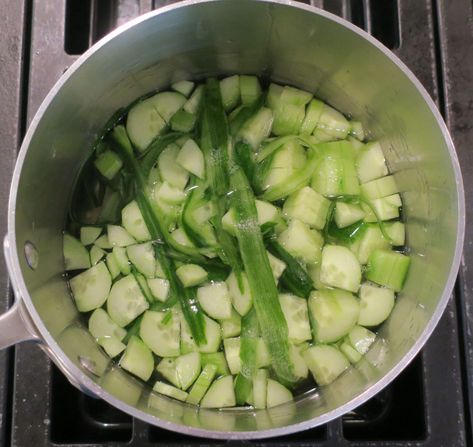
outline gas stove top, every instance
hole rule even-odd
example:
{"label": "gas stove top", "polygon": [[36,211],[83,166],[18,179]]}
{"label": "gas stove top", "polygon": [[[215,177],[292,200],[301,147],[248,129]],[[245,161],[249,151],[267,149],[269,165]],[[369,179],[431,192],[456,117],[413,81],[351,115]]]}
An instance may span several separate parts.
{"label": "gas stove top", "polygon": [[[473,311],[468,304],[473,296],[473,251],[470,247],[473,240],[473,228],[467,228],[465,254],[455,292],[439,325],[424,349],[404,372],[386,389],[356,410],[324,426],[276,439],[240,443],[262,446],[426,446],[472,446],[473,362]],[[167,0],[1,0],[0,30],[0,206],[6,210],[11,175],[19,145],[27,127],[43,98],[62,73],[92,44],[117,26],[138,15],[174,2]],[[473,191],[473,153],[469,145],[473,140],[473,3],[469,0],[305,0],[345,18],[369,32],[391,49],[411,68],[437,103],[451,131],[463,171],[467,198]],[[219,441],[193,438],[153,427],[120,412],[102,401],[90,398],[73,388],[38,347],[27,344],[0,353],[0,447],[98,446],[123,445],[137,446],[226,444]],[[4,311],[12,301],[7,278],[4,272],[0,277],[0,312]],[[6,234],[6,212],[0,218],[0,234]],[[0,258],[0,271],[5,272],[4,260]],[[467,220],[473,210],[467,203]]]}

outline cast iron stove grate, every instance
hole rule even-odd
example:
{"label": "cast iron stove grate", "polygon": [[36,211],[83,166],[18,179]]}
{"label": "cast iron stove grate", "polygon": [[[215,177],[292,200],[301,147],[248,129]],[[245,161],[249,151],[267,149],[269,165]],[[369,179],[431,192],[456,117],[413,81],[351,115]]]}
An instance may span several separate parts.
{"label": "cast iron stove grate", "polygon": [[[473,367],[472,339],[467,337],[473,327],[473,314],[467,305],[471,288],[467,265],[473,266],[473,253],[466,252],[456,292],[434,334],[421,353],[392,384],[368,402],[342,418],[321,427],[274,439],[230,444],[265,446],[446,446],[450,447],[471,445],[470,401],[471,371]],[[0,108],[2,115],[0,122],[0,173],[0,198],[2,209],[6,209],[10,178],[17,150],[27,126],[45,95],[57,79],[83,51],[113,28],[142,13],[175,1],[165,0],[1,0],[3,13],[0,17]],[[118,445],[142,446],[161,445],[214,445],[227,443],[189,437],[150,426],[76,390],[36,346],[22,345],[0,355],[0,447],[99,446]],[[415,73],[439,105],[450,127],[466,175],[473,161],[467,142],[473,140],[473,98],[467,94],[473,79],[473,66],[464,63],[473,60],[472,3],[467,0],[311,0],[312,4],[344,17],[371,33],[397,54]],[[11,301],[6,274],[0,277],[0,311],[4,311]],[[0,216],[0,234],[6,234],[6,216]],[[465,176],[467,193],[473,189],[473,180]],[[471,239],[471,230],[467,230],[467,241]],[[1,272],[6,270],[0,259]]]}

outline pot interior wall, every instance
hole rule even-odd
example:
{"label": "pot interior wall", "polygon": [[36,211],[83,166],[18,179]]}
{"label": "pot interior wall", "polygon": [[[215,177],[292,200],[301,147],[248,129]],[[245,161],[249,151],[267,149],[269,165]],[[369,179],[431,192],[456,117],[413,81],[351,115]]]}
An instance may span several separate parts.
{"label": "pot interior wall", "polygon": [[[22,168],[16,203],[15,225],[17,246],[24,279],[39,317],[66,355],[86,374],[117,398],[164,421],[215,431],[249,431],[283,427],[323,416],[354,399],[389,373],[412,347],[427,326],[441,299],[454,256],[457,233],[458,209],[457,187],[447,144],[438,123],[419,92],[404,73],[376,47],[359,35],[324,16],[282,4],[241,0],[201,3],[178,8],[150,17],[100,46],[69,77],[48,104],[36,126],[29,134],[31,141]],[[371,133],[371,138],[380,140],[390,167],[402,192],[412,266],[404,289],[389,320],[380,330],[380,337],[364,360],[331,385],[280,408],[260,412],[202,410],[198,412],[189,407],[158,396],[149,396],[149,390],[125,373],[113,367],[80,323],[63,277],[62,232],[74,180],[97,134],[114,111],[147,92],[182,79],[195,79],[231,73],[257,74],[312,91],[335,107],[361,121]],[[24,257],[24,243],[31,241],[39,252],[39,262],[35,271],[29,268]]]}

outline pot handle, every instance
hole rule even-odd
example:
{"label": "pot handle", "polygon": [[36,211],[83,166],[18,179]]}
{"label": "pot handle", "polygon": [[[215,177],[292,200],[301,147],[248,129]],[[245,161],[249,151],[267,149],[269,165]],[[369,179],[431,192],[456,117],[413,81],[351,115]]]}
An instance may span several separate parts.
{"label": "pot handle", "polygon": [[[5,313],[0,316],[0,349],[3,349],[18,343],[29,340],[32,341],[39,341],[40,339],[38,333],[33,324],[30,320],[26,309],[23,302],[20,297],[18,291],[14,290],[15,301],[12,307]],[[10,243],[7,237],[4,238],[4,252],[7,269],[11,279],[12,267],[12,263],[10,247]]]}

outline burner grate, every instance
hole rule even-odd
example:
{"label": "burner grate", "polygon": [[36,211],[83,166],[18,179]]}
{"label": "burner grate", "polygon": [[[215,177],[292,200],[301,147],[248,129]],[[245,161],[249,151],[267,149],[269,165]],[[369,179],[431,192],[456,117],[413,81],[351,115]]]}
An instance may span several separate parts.
{"label": "burner grate", "polygon": [[[392,384],[368,402],[340,419],[318,428],[270,440],[228,444],[264,446],[401,446],[440,446],[457,447],[471,445],[471,414],[469,410],[473,404],[473,393],[463,388],[472,386],[473,366],[473,313],[468,304],[471,300],[473,276],[468,274],[467,265],[473,266],[473,252],[466,251],[457,291],[439,325],[422,352]],[[10,178],[17,150],[25,128],[44,97],[56,80],[83,51],[115,27],[142,13],[175,2],[171,0],[47,0],[4,0],[6,13],[0,17],[0,24],[4,38],[0,39],[0,106],[3,112],[0,128],[2,156],[0,160],[0,202],[6,208]],[[456,0],[454,8],[445,0],[305,0],[310,4],[324,8],[351,21],[369,32],[390,48],[412,69],[440,107],[452,132],[465,173],[469,174],[473,161],[469,145],[473,138],[473,98],[469,93],[473,79],[473,65],[464,62],[473,60],[473,6],[469,0]],[[0,447],[102,446],[113,445],[146,446],[156,445],[225,445],[221,442],[189,437],[150,426],[121,413],[104,402],[92,399],[77,391],[35,346],[22,345],[7,353],[0,353]],[[0,313],[10,302],[7,280],[4,274],[0,279]],[[466,191],[473,193],[473,182],[466,174],[465,183]],[[6,233],[6,216],[0,216],[0,233]],[[467,241],[473,240],[472,229],[467,229]],[[0,268],[5,269],[1,258]]]}

